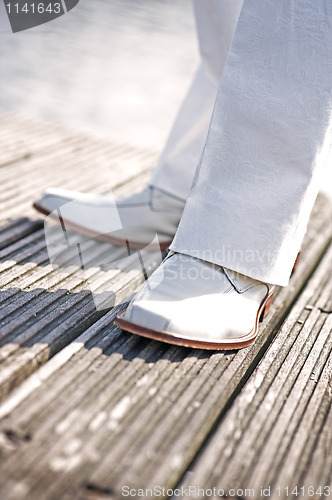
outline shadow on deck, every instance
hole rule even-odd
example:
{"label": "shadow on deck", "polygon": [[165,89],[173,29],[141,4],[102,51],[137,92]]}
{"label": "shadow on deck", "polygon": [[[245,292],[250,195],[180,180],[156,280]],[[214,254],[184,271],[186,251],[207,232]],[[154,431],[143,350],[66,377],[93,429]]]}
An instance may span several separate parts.
{"label": "shadow on deck", "polygon": [[[214,498],[228,493],[235,498],[263,497],[262,487],[269,498],[289,498],[296,485],[301,498],[328,496],[326,487],[331,485],[332,445],[331,331],[332,327],[332,204],[321,195],[317,200],[304,243],[299,264],[289,286],[278,291],[268,318],[262,325],[257,340],[251,347],[233,352],[209,352],[172,346],[145,339],[123,332],[112,323],[123,301],[139,287],[144,278],[136,260],[124,251],[102,243],[90,242],[91,260],[83,272],[75,255],[69,254],[56,268],[49,263],[42,223],[31,209],[31,201],[47,187],[57,184],[70,189],[103,192],[108,187],[123,195],[143,185],[156,157],[153,153],[90,138],[54,127],[37,124],[6,114],[0,114],[1,142],[0,316],[0,443],[1,499],[118,499],[128,496],[129,488],[136,490],[136,497],[142,496],[139,489],[158,488],[151,492],[143,492],[144,498],[155,497],[165,487],[165,496],[183,497],[202,498],[215,488]],[[152,254],[146,256],[150,271],[156,266],[156,257]],[[113,267],[110,251],[122,262]],[[99,296],[104,300],[103,307],[95,307]]]}

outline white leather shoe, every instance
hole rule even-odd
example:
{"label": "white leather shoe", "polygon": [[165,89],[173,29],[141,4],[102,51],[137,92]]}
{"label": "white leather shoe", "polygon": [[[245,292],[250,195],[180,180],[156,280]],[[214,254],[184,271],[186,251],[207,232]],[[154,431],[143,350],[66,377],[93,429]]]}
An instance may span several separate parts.
{"label": "white leather shoe", "polygon": [[114,200],[112,196],[81,193],[69,190],[52,188],[46,191],[41,198],[34,203],[34,208],[45,215],[55,218],[67,227],[92,237],[115,244],[129,246],[133,248],[143,248],[150,244],[157,234],[159,242],[158,249],[166,249],[172,241],[182,214],[185,202],[150,186],[137,193],[122,199]]}
{"label": "white leather shoe", "polygon": [[215,350],[236,349],[250,345],[256,337],[259,322],[266,314],[270,306],[275,287],[255,280],[222,267],[191,257],[171,252],[133,299],[126,310],[118,315],[115,323],[123,329],[136,334],[173,344],[190,347]]}

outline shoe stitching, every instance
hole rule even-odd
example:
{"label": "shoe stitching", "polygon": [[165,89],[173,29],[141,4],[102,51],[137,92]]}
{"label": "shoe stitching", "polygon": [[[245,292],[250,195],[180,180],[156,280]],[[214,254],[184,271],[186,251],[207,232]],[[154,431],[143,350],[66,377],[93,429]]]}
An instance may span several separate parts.
{"label": "shoe stitching", "polygon": [[236,283],[236,278],[231,278],[230,274],[229,274],[227,269],[223,268],[225,274],[228,280],[232,285],[236,291],[240,294],[244,293],[249,290],[253,288],[262,284],[266,285],[268,288],[269,289],[268,285],[266,283],[262,282],[258,282],[252,278],[247,278],[255,282],[248,285],[247,284],[244,288],[240,288]]}
{"label": "shoe stitching", "polygon": [[268,289],[269,291],[269,287],[266,284],[262,282],[262,283],[250,286],[244,289],[239,289],[232,285],[231,285],[229,289],[222,293],[229,293],[235,290],[235,292],[241,295],[250,290],[256,287],[261,285],[265,285]]}

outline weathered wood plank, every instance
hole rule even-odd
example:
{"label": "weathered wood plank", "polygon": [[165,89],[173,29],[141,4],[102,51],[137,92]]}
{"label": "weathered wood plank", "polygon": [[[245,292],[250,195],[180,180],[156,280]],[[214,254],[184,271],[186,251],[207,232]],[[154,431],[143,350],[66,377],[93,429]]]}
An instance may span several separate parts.
{"label": "weathered wood plank", "polygon": [[66,130],[62,127],[47,123],[36,122],[30,118],[9,113],[0,110],[0,168],[10,164],[21,159],[27,159],[44,149],[49,149],[79,134],[74,131],[70,131]]}
{"label": "weathered wood plank", "polygon": [[[330,402],[330,406],[323,426],[318,430],[320,431],[314,433],[316,440],[315,444],[310,449],[311,453],[313,448],[314,450],[310,460],[307,464],[300,480],[302,484],[307,486],[316,485],[329,485],[332,489],[332,456],[331,452],[332,446],[332,406]],[[325,410],[326,402],[331,400],[331,374],[332,368],[330,363],[328,376],[330,377],[328,388],[323,397],[323,406]],[[310,432],[308,437],[309,445],[310,447],[312,437]],[[322,493],[326,493],[324,489]]]}
{"label": "weathered wood plank", "polygon": [[[290,492],[298,485],[298,492],[303,485],[317,487],[329,485],[331,471],[326,464],[325,444],[320,446],[320,455],[315,449],[321,433],[331,433],[326,428],[332,404],[331,381],[332,345],[331,341],[332,323],[332,314],[326,307],[332,297],[332,246],[328,253],[296,302],[287,319],[226,416],[221,422],[193,467],[189,476],[182,485],[187,486],[193,480],[202,487],[253,489],[258,494],[261,486],[271,489],[271,498],[287,498],[287,486]],[[304,481],[307,475],[313,479]],[[313,468],[315,473],[308,473]],[[306,492],[304,498],[310,497]],[[319,470],[325,472],[318,475]]]}
{"label": "weathered wood plank", "polygon": [[[0,312],[1,318],[0,341],[0,398],[4,396],[47,359],[82,332],[108,310],[96,311],[96,299],[100,310],[102,304],[118,303],[135,289],[143,280],[143,274],[135,256],[128,258],[126,249],[120,249],[100,242],[88,241],[79,235],[70,237],[73,243],[80,243],[86,269],[82,271],[77,248],[65,249],[57,268],[51,266],[44,237],[43,222],[20,217],[16,220],[11,220],[0,227]],[[124,196],[144,185],[156,155],[150,152],[85,136],[76,132],[70,133],[55,126],[35,123],[24,118],[20,119],[5,113],[0,113],[0,139],[4,147],[1,154],[0,221],[5,221],[23,213],[33,218],[40,217],[31,207],[32,202],[47,187],[54,185],[85,191],[105,192],[112,188],[117,196]],[[63,232],[55,229],[52,243],[60,250],[63,246]],[[151,254],[142,255],[149,271],[156,266],[156,257]]]}
{"label": "weathered wood plank", "polygon": [[[25,216],[35,219],[39,216],[32,208],[32,203],[47,187],[54,186],[77,190],[92,192],[105,192],[119,188],[137,177],[148,173],[153,168],[157,153],[120,144],[113,144],[108,141],[97,138],[91,138],[75,131],[67,131],[60,127],[49,124],[37,123],[25,118],[19,118],[6,113],[0,112],[0,158],[1,174],[0,197],[0,223]],[[0,247],[4,248],[6,241],[2,242],[0,233]]]}
{"label": "weathered wood plank", "polygon": [[[210,353],[169,346],[123,333],[112,325],[113,310],[93,325],[73,344],[67,346],[24,382],[3,404],[0,413],[3,436],[10,431],[19,442],[16,449],[2,451],[6,457],[0,468],[1,474],[9,480],[3,487],[4,494],[11,498],[11,486],[15,481],[25,492],[25,498],[55,498],[70,490],[73,496],[82,494],[84,499],[100,491],[110,498],[121,498],[121,488],[125,483],[137,488],[158,484],[167,487],[175,486],[220,420],[225,421],[230,413],[229,408],[248,387],[253,373],[261,368],[260,359],[269,359],[271,348],[281,365],[293,343],[284,326],[279,335],[285,336],[284,351],[279,355],[280,345],[272,341],[289,310],[331,240],[331,206],[321,197],[316,207],[303,249],[300,263],[289,287],[279,291],[267,322],[263,324],[259,337],[252,347],[233,353]],[[257,406],[265,393],[254,382],[249,394]],[[277,375],[269,368],[260,383],[263,387]],[[316,273],[314,278],[319,286],[326,284],[321,275]],[[307,303],[306,288],[301,297]],[[323,314],[315,310],[310,317]],[[32,470],[38,470],[38,480],[33,474]],[[297,343],[291,352],[298,353]],[[84,485],[90,485],[90,490],[84,490]],[[311,333],[311,343],[316,335]],[[31,441],[23,440],[30,435]],[[300,321],[307,321],[305,315]]]}
{"label": "weathered wood plank", "polygon": [[[47,187],[54,186],[77,190],[93,192],[104,192],[122,185],[134,177],[150,170],[153,163],[154,156],[149,156],[144,152],[131,153],[118,151],[111,147],[102,149],[90,148],[84,142],[80,150],[58,150],[56,153],[41,155],[28,161],[21,162],[1,169],[9,176],[8,182],[3,177],[1,185],[0,194],[1,221],[5,221],[23,215],[36,218],[37,214],[32,208],[32,203]],[[114,156],[118,159],[111,163]]]}
{"label": "weathered wood plank", "polygon": [[[1,274],[1,284],[5,297],[0,303],[0,312],[2,319],[0,338],[0,394],[2,398],[13,386],[18,384],[36,368],[35,359],[39,364],[43,362],[82,332],[104,313],[96,311],[95,302],[98,298],[99,310],[104,300],[106,308],[111,303],[117,304],[136,289],[144,278],[140,264],[135,255],[128,257],[126,249],[117,248],[107,244],[94,241],[82,241],[81,248],[84,258],[85,271],[81,271],[78,253],[75,248],[69,250],[67,259],[63,258],[60,268],[54,269],[49,263],[42,230],[28,237],[13,245],[15,250],[19,247],[19,251],[11,251],[10,246],[6,250],[5,268]],[[151,252],[142,252],[148,272],[156,267],[158,254]],[[55,232],[62,238],[61,229]],[[8,297],[8,290],[12,291]]]}
{"label": "weathered wood plank", "polygon": [[[11,167],[17,163],[21,163],[28,166],[40,157],[49,158],[63,152],[74,151],[79,155],[84,151],[94,150],[97,163],[105,150],[114,151],[108,156],[103,157],[106,161],[105,166],[115,167],[121,164],[121,156],[138,157],[144,155],[151,158],[156,156],[156,152],[140,149],[127,144],[113,143],[105,139],[91,136],[81,132],[51,123],[36,122],[30,118],[4,112],[0,110],[0,164],[2,180],[10,178],[6,172],[12,172]],[[44,171],[48,171],[47,164],[44,162]],[[90,167],[94,168],[95,164],[92,160]],[[61,169],[61,162],[56,166]],[[52,176],[57,179],[55,171]],[[15,176],[12,180],[16,181]]]}
{"label": "weathered wood plank", "polygon": [[20,239],[34,232],[39,229],[43,226],[43,221],[32,221],[24,217],[20,217],[11,221],[4,225],[0,226],[0,250],[5,248]]}
{"label": "weathered wood plank", "polygon": [[[300,296],[282,328],[277,332],[288,312],[331,241],[331,205],[321,197],[316,205],[298,268],[288,288],[278,291],[270,316],[253,347],[234,353],[210,353],[165,345],[124,333],[112,324],[116,310],[96,312],[91,291],[106,300],[105,292],[122,299],[135,290],[143,278],[134,257],[124,258],[123,263],[112,267],[112,258],[125,257],[125,252],[101,243],[82,241],[86,264],[85,274],[80,268],[75,248],[65,250],[58,269],[51,268],[40,222],[17,221],[6,225],[0,233],[1,280],[0,309],[2,320],[0,336],[0,392],[5,399],[0,408],[0,474],[5,480],[0,486],[0,496],[5,499],[121,498],[121,488],[125,483],[136,488],[159,484],[166,487],[176,486],[190,466],[201,486],[215,484],[235,486],[277,480],[282,487],[289,478],[306,481],[328,481],[330,460],[322,467],[316,465],[331,439],[327,425],[331,422],[330,361],[331,298],[329,254]],[[0,142],[8,147],[6,155],[0,157],[2,180],[0,191],[2,221],[24,214],[35,217],[30,207],[32,201],[46,187],[57,184],[72,189],[101,192],[116,187],[120,196],[143,184],[156,155],[71,133],[33,124],[0,114]],[[152,270],[157,261],[150,253],[145,257]],[[222,476],[216,474],[219,461],[226,463]],[[53,245],[61,245],[61,234],[55,232]],[[225,452],[218,440],[229,445]],[[323,289],[318,297],[311,291]]]}

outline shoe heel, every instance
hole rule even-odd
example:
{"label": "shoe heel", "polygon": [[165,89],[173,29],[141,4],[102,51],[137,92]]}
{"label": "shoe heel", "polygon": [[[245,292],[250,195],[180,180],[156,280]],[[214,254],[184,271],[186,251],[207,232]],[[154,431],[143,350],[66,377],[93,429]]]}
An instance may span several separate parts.
{"label": "shoe heel", "polygon": [[295,271],[297,266],[300,259],[300,257],[301,253],[299,252],[297,256],[294,264],[293,267],[291,274],[291,277]]}
{"label": "shoe heel", "polygon": [[265,318],[269,311],[272,303],[273,301],[274,292],[272,292],[268,297],[265,304],[264,308],[262,311],[259,321],[262,322],[264,318]]}
{"label": "shoe heel", "polygon": [[[268,313],[270,309],[271,305],[273,301],[274,292],[272,292],[270,296],[268,298],[266,302],[263,310],[260,316],[260,317],[259,321],[262,322],[265,317]],[[301,253],[299,252],[295,261],[292,271],[291,276],[295,271],[297,266],[300,259],[300,257]]]}

